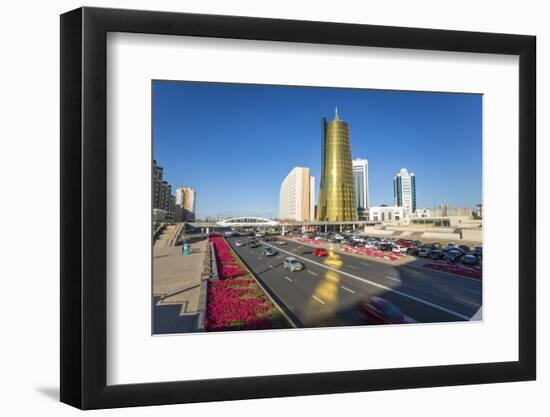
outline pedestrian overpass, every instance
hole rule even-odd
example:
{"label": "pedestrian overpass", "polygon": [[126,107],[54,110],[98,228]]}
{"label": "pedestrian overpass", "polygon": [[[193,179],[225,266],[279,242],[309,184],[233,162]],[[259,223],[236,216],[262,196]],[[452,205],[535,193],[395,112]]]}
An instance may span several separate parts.
{"label": "pedestrian overpass", "polygon": [[212,230],[227,228],[274,228],[281,229],[283,234],[290,228],[299,228],[303,231],[314,229],[322,230],[326,231],[330,229],[337,229],[341,232],[346,227],[352,228],[361,227],[372,226],[381,222],[363,221],[279,221],[267,218],[252,216],[245,216],[241,217],[233,217],[213,222],[191,221],[186,223],[195,228],[201,229],[201,231],[208,233]]}

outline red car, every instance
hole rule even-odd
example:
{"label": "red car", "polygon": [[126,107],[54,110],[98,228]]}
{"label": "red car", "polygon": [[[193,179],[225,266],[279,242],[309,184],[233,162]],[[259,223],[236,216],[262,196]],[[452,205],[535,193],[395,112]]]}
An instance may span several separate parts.
{"label": "red car", "polygon": [[317,256],[324,257],[328,255],[328,253],[326,249],[324,248],[318,248],[314,250],[313,249],[312,254]]}
{"label": "red car", "polygon": [[415,320],[403,314],[397,306],[382,298],[374,296],[369,299],[359,301],[356,308],[365,316],[369,323],[376,324],[400,324],[415,323]]}

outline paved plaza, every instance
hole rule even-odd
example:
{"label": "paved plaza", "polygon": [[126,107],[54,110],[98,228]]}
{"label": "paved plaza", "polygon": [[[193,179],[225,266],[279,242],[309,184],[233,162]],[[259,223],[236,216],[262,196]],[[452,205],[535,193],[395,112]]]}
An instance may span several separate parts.
{"label": "paved plaza", "polygon": [[[208,239],[196,235],[187,240],[190,244],[192,252],[188,255],[182,255],[182,246],[171,246],[155,245],[153,252],[153,285],[154,319],[154,334],[189,332],[195,330],[197,317],[199,313],[199,302],[201,287],[201,278]],[[160,242],[167,241],[163,238]]]}

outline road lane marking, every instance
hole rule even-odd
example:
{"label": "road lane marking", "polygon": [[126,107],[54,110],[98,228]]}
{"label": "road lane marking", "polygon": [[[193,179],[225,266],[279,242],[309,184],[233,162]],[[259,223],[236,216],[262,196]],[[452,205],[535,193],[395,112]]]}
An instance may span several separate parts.
{"label": "road lane marking", "polygon": [[401,282],[402,281],[398,278],[390,276],[385,276],[385,278],[393,280],[397,282]]}
{"label": "road lane marking", "polygon": [[313,295],[312,297],[319,302],[324,305],[325,303],[324,301],[317,297],[318,296]]}
{"label": "road lane marking", "polygon": [[354,269],[360,269],[356,266],[352,265],[345,265],[348,267]]}
{"label": "road lane marking", "polygon": [[273,268],[273,264],[272,266],[270,263],[269,268]]}
{"label": "road lane marking", "polygon": [[355,291],[344,286],[341,286],[341,288],[353,294],[354,292],[355,294]]}
{"label": "road lane marking", "polygon": [[[464,320],[469,321],[471,317],[439,305],[404,292],[369,280],[335,268],[328,266],[307,258],[297,255],[293,255],[307,262],[315,264],[324,268],[338,273],[373,286],[402,296],[403,297],[431,307],[447,313]],[[291,254],[290,252],[280,249],[284,252]]]}
{"label": "road lane marking", "polygon": [[315,272],[310,270],[306,271],[311,274],[316,276],[318,274]]}
{"label": "road lane marking", "polygon": [[362,264],[366,266],[369,266],[369,264],[364,262],[359,262]]}
{"label": "road lane marking", "polygon": [[286,276],[283,277],[290,282],[292,282],[292,279]]}
{"label": "road lane marking", "polygon": [[459,297],[452,297],[455,299],[464,303],[469,304],[476,307],[480,307],[480,305],[476,303],[470,301]]}

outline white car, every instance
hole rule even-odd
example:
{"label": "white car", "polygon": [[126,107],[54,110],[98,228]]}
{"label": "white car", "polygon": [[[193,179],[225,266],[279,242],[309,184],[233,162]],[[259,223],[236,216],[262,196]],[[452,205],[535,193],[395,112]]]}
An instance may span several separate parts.
{"label": "white car", "polygon": [[295,258],[291,257],[288,257],[284,259],[283,265],[284,269],[288,269],[292,272],[296,271],[300,271],[304,269],[304,265]]}
{"label": "white car", "polygon": [[237,247],[241,247],[245,245],[245,243],[243,241],[239,240],[238,239],[235,243]]}
{"label": "white car", "polygon": [[366,241],[364,237],[360,236],[353,236],[352,239],[355,242],[361,243],[365,243]]}
{"label": "white car", "polygon": [[392,248],[392,252],[397,253],[402,253],[406,252],[407,248],[402,246],[396,245],[395,244]]}
{"label": "white car", "polygon": [[342,235],[338,234],[337,233],[334,237],[334,239],[339,240],[343,240],[344,238]]}

